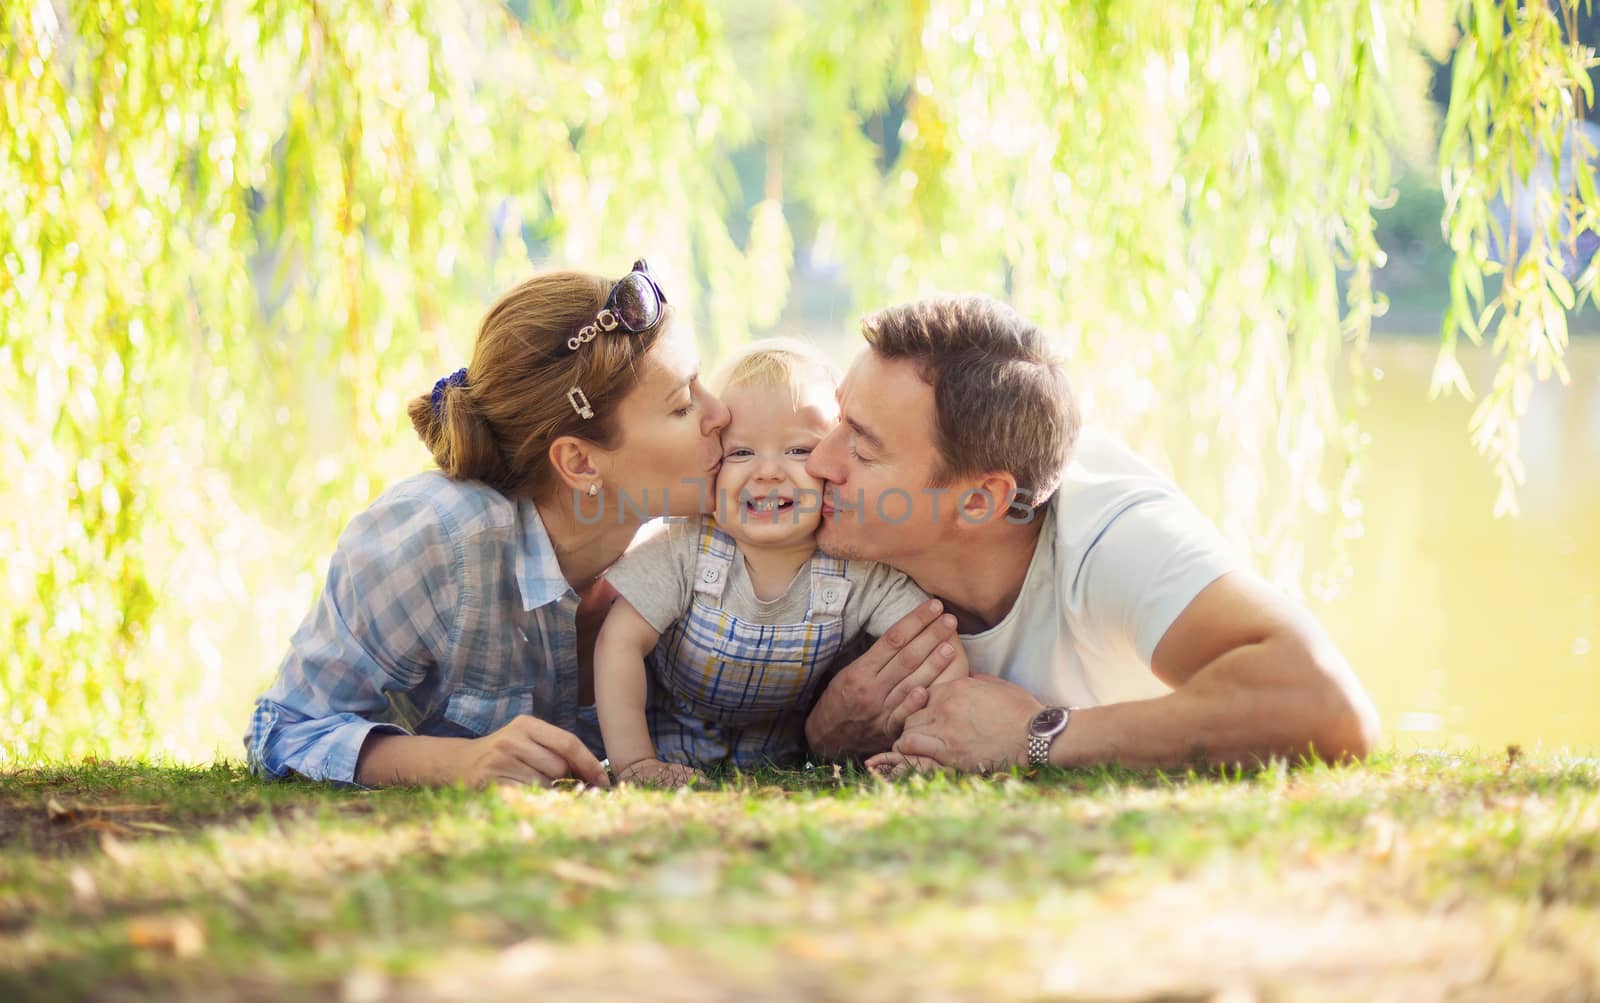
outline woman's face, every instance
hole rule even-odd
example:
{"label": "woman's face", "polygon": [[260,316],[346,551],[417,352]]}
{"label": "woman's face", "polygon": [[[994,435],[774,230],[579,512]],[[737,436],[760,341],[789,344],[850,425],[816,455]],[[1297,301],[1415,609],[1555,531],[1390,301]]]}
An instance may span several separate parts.
{"label": "woman's face", "polygon": [[[604,517],[626,521],[636,517],[692,516],[713,511],[715,485],[722,454],[720,434],[729,421],[729,411],[720,400],[700,385],[698,356],[692,333],[684,323],[671,322],[645,358],[645,375],[617,409],[622,445],[604,453]],[[596,506],[580,504],[580,513],[593,514]]]}

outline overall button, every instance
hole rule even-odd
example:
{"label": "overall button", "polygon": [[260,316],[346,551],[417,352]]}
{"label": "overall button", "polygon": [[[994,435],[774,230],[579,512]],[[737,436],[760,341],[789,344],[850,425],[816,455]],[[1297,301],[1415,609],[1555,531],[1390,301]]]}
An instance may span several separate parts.
{"label": "overall button", "polygon": [[705,583],[714,583],[719,577],[719,571],[714,568],[706,568],[702,573],[702,578]]}
{"label": "overall button", "polygon": [[836,601],[837,595],[836,590],[830,588],[825,590],[823,593],[823,598],[826,603],[831,604]]}

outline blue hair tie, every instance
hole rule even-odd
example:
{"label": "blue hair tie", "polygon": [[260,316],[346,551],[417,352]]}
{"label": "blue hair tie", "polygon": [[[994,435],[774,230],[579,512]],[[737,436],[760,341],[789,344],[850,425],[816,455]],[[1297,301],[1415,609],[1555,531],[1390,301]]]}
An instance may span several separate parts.
{"label": "blue hair tie", "polygon": [[443,397],[447,387],[463,387],[467,385],[467,369],[464,367],[449,376],[436,381],[430,396],[431,407],[436,416],[442,414]]}

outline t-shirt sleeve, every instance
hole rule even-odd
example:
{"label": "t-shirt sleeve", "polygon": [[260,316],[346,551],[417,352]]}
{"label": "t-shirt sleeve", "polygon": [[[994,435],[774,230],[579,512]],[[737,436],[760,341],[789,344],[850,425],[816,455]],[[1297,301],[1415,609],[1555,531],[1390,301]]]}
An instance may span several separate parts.
{"label": "t-shirt sleeve", "polygon": [[[885,564],[872,563],[861,565],[863,572],[851,576],[854,582],[850,599],[851,615],[847,622],[847,630],[853,636],[860,631],[875,637],[881,636],[903,617],[928,599],[928,595],[903,573]],[[854,573],[856,566],[853,562],[851,568]]]}
{"label": "t-shirt sleeve", "polygon": [[691,579],[694,568],[699,525],[695,520],[659,520],[647,525],[624,554],[606,573],[606,577],[620,595],[628,601],[656,631],[664,632],[685,613],[691,599]]}
{"label": "t-shirt sleeve", "polygon": [[1103,646],[1130,648],[1145,665],[1150,665],[1155,648],[1175,621],[1201,591],[1224,574],[1242,565],[1211,522],[1187,498],[1175,492],[1142,497],[1115,514],[1084,551],[1081,559],[1061,567],[1063,593],[1071,597],[1071,605],[1082,612],[1078,629],[1093,635]]}

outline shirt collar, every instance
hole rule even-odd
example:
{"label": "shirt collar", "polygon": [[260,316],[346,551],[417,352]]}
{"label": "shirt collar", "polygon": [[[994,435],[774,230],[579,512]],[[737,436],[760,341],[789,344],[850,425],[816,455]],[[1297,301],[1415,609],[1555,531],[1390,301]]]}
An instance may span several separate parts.
{"label": "shirt collar", "polygon": [[522,598],[524,611],[531,610],[556,601],[572,591],[562,572],[551,541],[536,507],[532,501],[524,499],[517,502],[518,524],[520,535],[515,560],[515,576]]}

